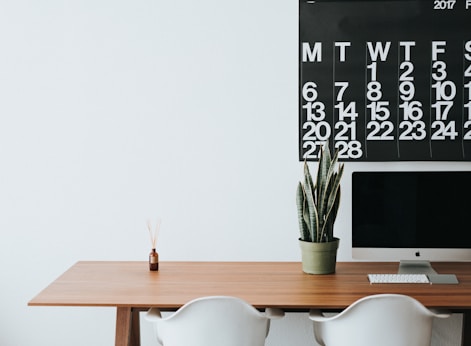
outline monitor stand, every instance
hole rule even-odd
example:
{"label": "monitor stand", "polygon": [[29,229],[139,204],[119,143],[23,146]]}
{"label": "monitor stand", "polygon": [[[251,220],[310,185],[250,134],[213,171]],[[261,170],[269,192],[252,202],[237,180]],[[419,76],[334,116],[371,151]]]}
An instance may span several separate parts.
{"label": "monitor stand", "polygon": [[437,274],[437,273],[432,267],[432,266],[429,261],[413,260],[401,260],[399,266],[399,268],[398,273],[403,274]]}
{"label": "monitor stand", "polygon": [[416,260],[418,261],[410,260],[401,260],[400,263],[398,273],[403,274],[426,274],[432,284],[459,284],[455,274],[438,274],[433,268],[429,261],[424,261]]}

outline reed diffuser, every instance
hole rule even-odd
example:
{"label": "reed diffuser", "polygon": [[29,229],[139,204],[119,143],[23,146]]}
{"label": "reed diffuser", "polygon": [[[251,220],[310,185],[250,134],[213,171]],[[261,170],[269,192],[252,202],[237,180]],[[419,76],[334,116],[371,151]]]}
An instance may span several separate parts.
{"label": "reed diffuser", "polygon": [[162,220],[158,219],[155,228],[152,228],[150,220],[148,220],[147,225],[147,226],[149,233],[152,247],[149,256],[149,270],[152,271],[158,271],[159,267],[159,259],[158,254],[156,251],[156,244],[158,235],[160,228],[161,221]]}

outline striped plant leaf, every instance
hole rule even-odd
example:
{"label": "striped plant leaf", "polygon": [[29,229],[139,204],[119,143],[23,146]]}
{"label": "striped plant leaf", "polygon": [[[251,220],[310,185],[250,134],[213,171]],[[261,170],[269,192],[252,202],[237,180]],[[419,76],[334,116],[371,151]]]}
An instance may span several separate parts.
{"label": "striped plant leaf", "polygon": [[298,183],[296,198],[299,225],[301,240],[313,242],[326,242],[333,240],[333,228],[338,212],[340,201],[340,183],[344,169],[344,164],[338,164],[338,150],[331,156],[330,150],[327,141],[321,149],[316,178],[315,183],[310,173],[309,167],[306,161],[304,163],[304,181]]}

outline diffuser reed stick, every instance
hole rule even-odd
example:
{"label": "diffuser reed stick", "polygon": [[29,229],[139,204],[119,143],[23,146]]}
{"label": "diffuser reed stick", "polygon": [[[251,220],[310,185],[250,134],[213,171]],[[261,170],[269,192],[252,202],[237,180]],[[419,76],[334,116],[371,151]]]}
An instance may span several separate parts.
{"label": "diffuser reed stick", "polygon": [[159,267],[158,254],[156,251],[156,244],[158,236],[160,230],[161,220],[159,219],[158,218],[155,228],[152,228],[152,225],[149,219],[147,222],[147,226],[149,233],[152,249],[151,253],[149,255],[149,270],[153,271],[157,271]]}
{"label": "diffuser reed stick", "polygon": [[161,219],[158,219],[156,225],[154,229],[153,230],[151,222],[149,219],[147,222],[147,227],[149,232],[152,248],[153,249],[157,248],[156,247],[156,244],[159,232],[160,231]]}

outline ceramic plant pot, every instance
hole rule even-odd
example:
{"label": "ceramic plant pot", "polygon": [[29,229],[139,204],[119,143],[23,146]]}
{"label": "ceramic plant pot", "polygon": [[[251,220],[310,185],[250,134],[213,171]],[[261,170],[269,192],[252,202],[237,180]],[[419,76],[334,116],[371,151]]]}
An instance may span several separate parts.
{"label": "ceramic plant pot", "polygon": [[300,240],[299,241],[302,257],[302,268],[305,273],[312,274],[328,274],[335,273],[337,252],[339,244],[339,239],[335,237],[335,240],[331,242],[319,243],[308,242]]}

